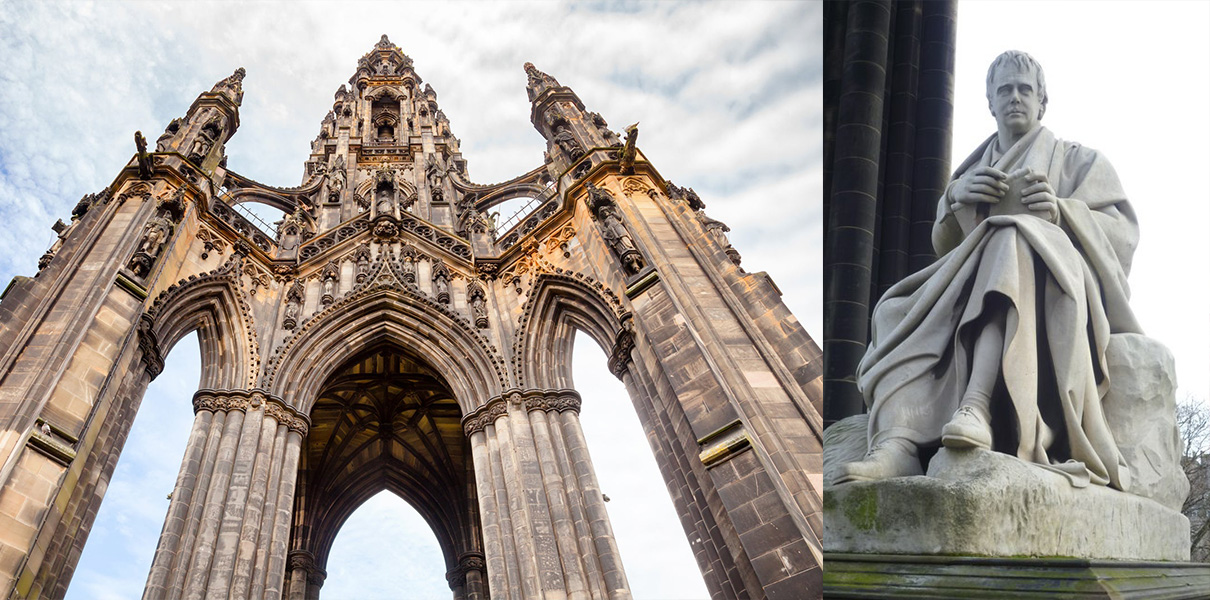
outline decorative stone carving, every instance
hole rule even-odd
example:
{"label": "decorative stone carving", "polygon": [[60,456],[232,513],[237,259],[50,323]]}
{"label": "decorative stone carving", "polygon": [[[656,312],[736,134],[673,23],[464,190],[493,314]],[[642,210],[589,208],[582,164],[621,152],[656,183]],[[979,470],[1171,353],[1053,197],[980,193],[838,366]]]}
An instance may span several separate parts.
{"label": "decorative stone carving", "polygon": [[345,161],[343,155],[337,155],[332,168],[328,173],[328,186],[329,184],[328,198],[329,202],[335,203],[340,202],[342,193],[346,183]]}
{"label": "decorative stone carving", "polygon": [[667,181],[668,197],[675,201],[685,202],[691,209],[697,211],[705,208],[704,203],[692,188],[681,188],[677,186],[670,181]]}
{"label": "decorative stone carving", "polygon": [[528,98],[531,102],[548,89],[555,87],[559,87],[559,83],[552,77],[538,70],[532,63],[526,62],[524,68],[528,76],[527,89]]}
{"label": "decorative stone carving", "polygon": [[156,145],[156,152],[167,152],[172,139],[179,131],[183,121],[179,118],[174,118],[167,126],[165,130],[157,140]]}
{"label": "decorative stone carving", "polygon": [[287,292],[287,302],[283,322],[283,328],[287,330],[293,330],[297,325],[299,312],[303,302],[304,288],[301,281],[295,280]]}
{"label": "decorative stone carving", "polygon": [[488,327],[488,317],[486,303],[486,297],[484,289],[481,283],[477,279],[473,279],[468,282],[467,295],[475,325],[480,328],[484,328]]}
{"label": "decorative stone carving", "polygon": [[138,175],[141,180],[149,180],[153,172],[153,164],[152,157],[147,151],[147,142],[140,131],[136,131],[134,137],[136,145],[137,155]]}
{"label": "decorative stone carving", "polygon": [[437,302],[447,305],[450,301],[449,288],[450,272],[442,259],[436,258],[432,264],[432,277],[433,285]]}
{"label": "decorative stone carving", "polygon": [[564,153],[568,158],[568,162],[574,162],[583,156],[585,152],[583,148],[580,144],[564,125],[560,124],[556,126],[551,138],[552,142],[556,144]]}
{"label": "decorative stone carving", "polygon": [[607,144],[611,146],[616,146],[621,144],[616,133],[609,129],[608,124],[602,116],[596,112],[590,112],[589,115],[594,126],[597,127],[598,131],[605,139]]}
{"label": "decorative stone carving", "polygon": [[215,116],[205,124],[199,131],[193,143],[187,156],[192,161],[199,166],[209,154],[212,148],[222,134],[224,120],[220,117]]}
{"label": "decorative stone carving", "polygon": [[339,267],[335,261],[330,261],[323,269],[320,276],[322,288],[321,303],[325,306],[330,305],[334,300],[339,277]]}
{"label": "decorative stone carving", "polygon": [[731,229],[724,223],[708,216],[702,210],[695,213],[706,232],[719,246],[723,247],[724,251],[733,264],[739,267],[741,262],[741,257],[739,253],[729,241],[727,234]]}
{"label": "decorative stone carving", "polygon": [[374,188],[375,208],[377,216],[394,216],[396,186],[395,181],[396,171],[384,164],[374,172]]}
{"label": "decorative stone carving", "polygon": [[195,237],[203,242],[203,252],[199,255],[203,260],[207,259],[211,251],[217,251],[220,255],[226,249],[226,242],[219,236],[208,229],[200,227]]}
{"label": "decorative stone carving", "polygon": [[355,282],[359,284],[363,283],[368,276],[369,265],[371,260],[370,250],[368,245],[364,243],[354,251],[352,258],[355,264]]}
{"label": "decorative stone carving", "polygon": [[620,380],[629,367],[631,360],[631,353],[635,346],[635,340],[633,320],[628,313],[621,321],[621,327],[616,337],[615,342],[608,361],[609,369]]}
{"label": "decorative stone carving", "polygon": [[271,281],[270,274],[266,271],[259,267],[251,260],[244,263],[243,272],[249,279],[250,288],[250,295],[255,296],[258,289],[262,287],[268,288]]}
{"label": "decorative stone carving", "polygon": [[246,74],[245,68],[239,66],[232,75],[216,83],[211,90],[212,93],[221,93],[228,96],[237,106],[241,105],[243,93],[242,86],[242,81]]}
{"label": "decorative stone carving", "polygon": [[416,285],[416,263],[420,258],[420,254],[416,248],[411,243],[405,242],[400,249],[400,259],[401,275],[403,282],[408,285]]}
{"label": "decorative stone carving", "polygon": [[638,122],[625,128],[626,139],[625,145],[620,154],[619,163],[620,173],[624,175],[632,175],[634,172],[634,162],[637,156],[637,150],[636,146],[638,134]]}
{"label": "decorative stone carving", "polygon": [[193,405],[195,413],[200,411],[221,412],[239,411],[246,412],[264,407],[264,414],[268,417],[274,418],[279,424],[286,425],[288,429],[305,436],[309,428],[310,419],[287,404],[283,400],[260,389],[234,390],[201,389],[194,394]]}
{"label": "decorative stone carving", "polygon": [[622,264],[625,271],[628,275],[636,274],[645,266],[645,262],[618,214],[616,202],[611,194],[606,190],[589,183],[586,187],[587,191],[586,202],[591,212],[593,219],[598,222],[602,234],[606,242]]}
{"label": "decorative stone carving", "polygon": [[137,330],[138,346],[141,352],[146,372],[152,380],[164,370],[164,360],[159,348],[157,337],[153,329],[153,319],[145,313],[140,316]]}
{"label": "decorative stone carving", "polygon": [[373,228],[372,233],[380,242],[388,242],[398,238],[400,231],[394,221],[388,219],[386,220],[381,220],[375,223]]}
{"label": "decorative stone carving", "polygon": [[158,201],[156,213],[145,224],[138,247],[127,265],[134,274],[140,277],[147,276],[162,250],[165,244],[175,229],[175,223],[179,221],[184,212],[185,188],[181,186],[165,199]]}

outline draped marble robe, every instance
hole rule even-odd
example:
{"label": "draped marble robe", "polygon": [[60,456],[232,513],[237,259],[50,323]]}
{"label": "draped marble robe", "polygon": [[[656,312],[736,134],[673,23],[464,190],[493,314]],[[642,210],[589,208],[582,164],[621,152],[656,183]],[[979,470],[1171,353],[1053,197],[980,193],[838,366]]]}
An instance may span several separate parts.
{"label": "draped marble robe", "polygon": [[1000,378],[993,404],[1011,401],[1011,410],[993,410],[993,415],[1011,414],[1016,423],[992,420],[997,439],[1016,428],[1016,457],[1065,473],[1076,487],[1090,482],[1128,490],[1130,476],[1105,419],[1101,403],[1110,383],[1105,372],[1105,351],[1111,333],[1143,333],[1128,305],[1127,275],[1138,235],[1137,221],[1111,165],[1098,152],[1057,138],[1039,126],[998,157],[994,134],[956,169],[954,182],[980,166],[991,166],[1007,174],[1024,167],[1046,174],[1058,198],[1059,225],[1031,214],[989,216],[965,235],[948,207],[948,194],[941,198],[933,238],[940,260],[892,286],[876,306],[872,321],[872,341],[858,369],[858,384],[868,404],[870,448],[887,438],[903,437],[921,447],[938,446],[942,429],[958,408],[971,375],[972,350],[983,325],[995,322],[1005,327]]}

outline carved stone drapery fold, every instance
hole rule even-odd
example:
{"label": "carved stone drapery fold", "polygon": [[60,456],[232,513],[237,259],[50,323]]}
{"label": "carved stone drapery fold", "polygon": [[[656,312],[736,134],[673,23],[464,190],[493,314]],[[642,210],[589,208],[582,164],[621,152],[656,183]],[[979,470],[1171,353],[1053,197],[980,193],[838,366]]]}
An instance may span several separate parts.
{"label": "carved stone drapery fold", "polygon": [[627,275],[638,274],[647,264],[634,242],[627,228],[620,218],[616,201],[609,191],[589,183],[585,187],[588,193],[585,198],[585,202],[590,211],[591,218],[598,223],[598,228],[612,252],[616,255]]}
{"label": "carved stone drapery fold", "polygon": [[492,399],[464,417],[462,421],[465,433],[468,437],[478,431],[482,431],[485,427],[507,413],[507,402],[523,405],[528,412],[540,410],[549,412],[580,411],[581,401],[579,393],[570,389],[551,389],[547,390],[537,389],[525,390],[511,389]]}
{"label": "carved stone drapery fold", "polygon": [[260,389],[244,390],[225,390],[201,389],[194,395],[193,402],[195,413],[204,410],[212,412],[229,412],[235,410],[245,412],[265,406],[265,414],[281,424],[305,437],[309,428],[310,420],[308,416],[291,407],[281,399]]}

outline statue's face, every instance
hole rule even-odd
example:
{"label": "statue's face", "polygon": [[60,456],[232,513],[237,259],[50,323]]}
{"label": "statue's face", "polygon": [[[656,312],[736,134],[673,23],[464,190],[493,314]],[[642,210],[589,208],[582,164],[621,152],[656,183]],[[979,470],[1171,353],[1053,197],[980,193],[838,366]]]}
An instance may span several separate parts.
{"label": "statue's face", "polygon": [[1037,88],[1037,76],[1033,69],[1021,70],[1012,65],[1004,65],[997,68],[988,92],[990,108],[999,128],[1017,134],[1027,133],[1035,127],[1040,119],[1042,106],[1040,92]]}

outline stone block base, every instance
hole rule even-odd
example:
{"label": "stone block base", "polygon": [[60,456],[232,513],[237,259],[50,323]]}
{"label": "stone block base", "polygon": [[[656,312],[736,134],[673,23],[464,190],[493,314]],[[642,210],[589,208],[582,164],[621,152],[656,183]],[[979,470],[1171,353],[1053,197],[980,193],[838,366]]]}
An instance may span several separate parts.
{"label": "stone block base", "polygon": [[1099,599],[1164,600],[1202,599],[1210,597],[1210,565],[1194,563],[1105,561],[1077,559],[1041,559],[825,553],[824,598],[828,600],[854,598],[869,600],[883,599],[958,598],[966,600],[999,599]]}
{"label": "stone block base", "polygon": [[943,448],[930,462],[927,476],[902,477],[870,482],[856,482],[824,487],[824,544],[826,552],[851,553],[1021,557],[1063,557],[1093,559],[1167,561],[1189,560],[1189,523],[1185,516],[1152,500],[1095,485],[1076,489],[1064,476],[1004,454],[981,450],[954,451]]}

